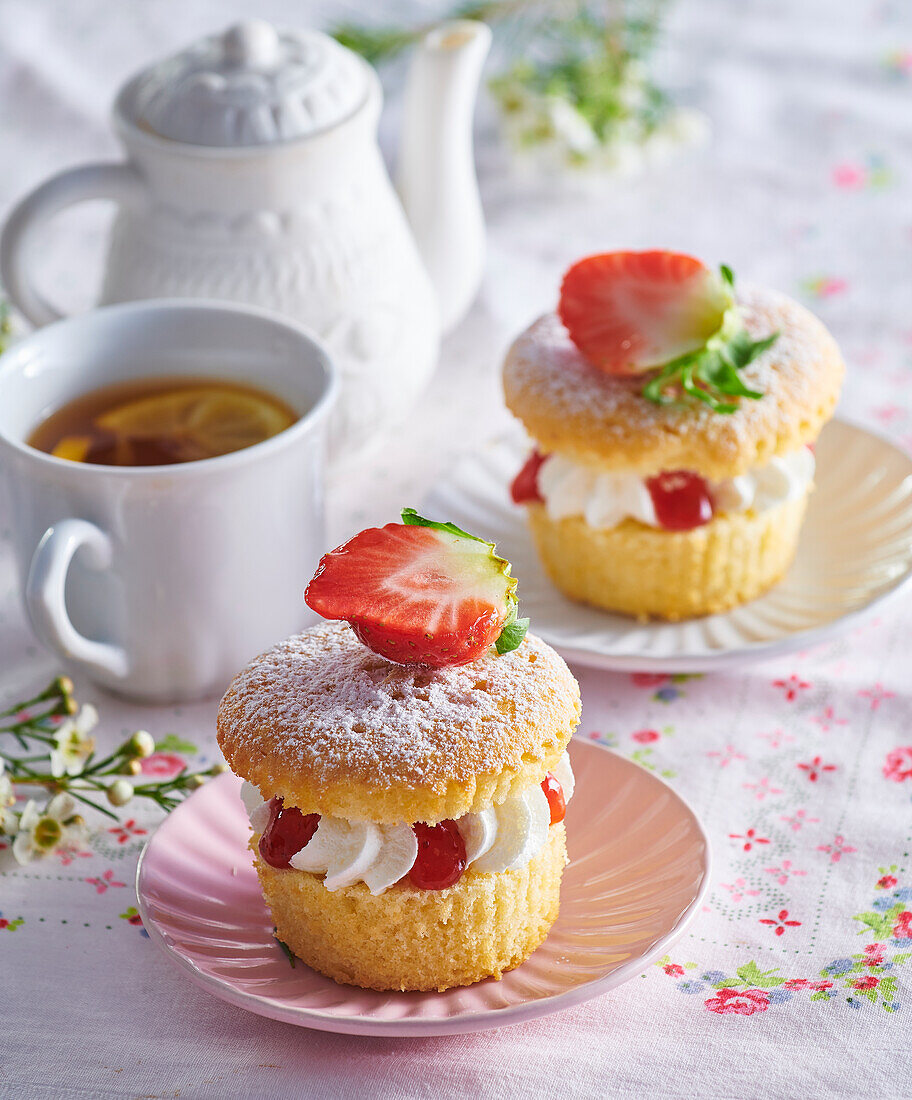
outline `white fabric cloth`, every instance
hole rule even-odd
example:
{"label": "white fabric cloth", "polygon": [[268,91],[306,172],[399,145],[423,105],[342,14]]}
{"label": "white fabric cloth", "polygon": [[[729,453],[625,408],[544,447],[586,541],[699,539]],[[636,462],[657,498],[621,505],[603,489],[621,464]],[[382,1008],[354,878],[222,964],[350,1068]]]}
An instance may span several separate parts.
{"label": "white fabric cloth", "polygon": [[[95,819],[89,856],[15,869],[0,851],[0,960],[4,1004],[0,1043],[0,1094],[24,1098],[132,1096],[229,1097],[704,1097],[910,1096],[912,979],[902,913],[911,909],[912,740],[908,658],[912,640],[906,599],[814,651],[754,668],[685,681],[579,672],[584,697],[583,737],[598,737],[664,775],[701,813],[713,841],[716,869],[707,908],[664,963],[596,1001],[528,1025],[455,1038],[397,1041],[321,1034],[259,1018],[207,996],[167,962],[129,919],[136,855],[158,816],[139,810],[125,839]],[[613,247],[670,246],[729,263],[740,276],[794,293],[817,310],[842,343],[850,369],[844,412],[912,447],[912,333],[909,252],[912,229],[912,15],[902,4],[688,0],[673,11],[659,65],[713,120],[711,148],[642,180],[601,185],[591,197],[515,179],[493,132],[490,105],[480,111],[480,168],[491,241],[487,274],[478,304],[445,346],[440,371],[408,427],[375,451],[359,475],[333,485],[330,501],[333,541],[414,503],[455,459],[508,425],[499,397],[498,364],[510,336],[553,302],[563,268],[586,252]],[[233,18],[253,14],[291,23],[357,15],[358,7],[276,0],[162,0],[138,5],[101,0],[0,0],[0,211],[58,167],[117,154],[105,121],[113,91],[130,70]],[[24,628],[6,549],[0,544],[0,702],[18,698],[57,670]],[[137,726],[187,739],[212,760],[214,704],[156,710],[127,706],[79,683],[79,697],[99,703],[102,748]],[[104,217],[95,211],[66,217],[48,238],[46,285],[63,302],[85,305]],[[394,134],[397,103],[392,95],[383,140]],[[0,505],[0,535],[10,520]]]}

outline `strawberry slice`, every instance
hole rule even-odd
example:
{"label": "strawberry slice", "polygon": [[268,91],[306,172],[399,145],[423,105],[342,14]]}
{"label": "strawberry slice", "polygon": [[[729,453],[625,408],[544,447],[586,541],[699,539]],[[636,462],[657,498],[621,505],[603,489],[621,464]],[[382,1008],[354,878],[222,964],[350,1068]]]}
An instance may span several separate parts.
{"label": "strawberry slice", "polygon": [[364,530],[340,547],[324,556],[305,592],[305,602],[324,618],[348,621],[361,641],[370,649],[397,663],[434,668],[469,663],[494,645],[500,654],[517,648],[525,635],[529,619],[517,620],[516,579],[510,576],[510,563],[495,554],[495,546],[450,524],[426,520],[410,508],[402,511],[403,523]]}
{"label": "strawberry slice", "polygon": [[592,255],[574,264],[566,273],[562,283],[558,313],[571,338],[588,361],[610,374],[635,374],[652,369],[704,348],[711,337],[721,329],[725,315],[734,302],[730,284],[696,259],[685,254],[657,250],[641,252],[623,251]]}

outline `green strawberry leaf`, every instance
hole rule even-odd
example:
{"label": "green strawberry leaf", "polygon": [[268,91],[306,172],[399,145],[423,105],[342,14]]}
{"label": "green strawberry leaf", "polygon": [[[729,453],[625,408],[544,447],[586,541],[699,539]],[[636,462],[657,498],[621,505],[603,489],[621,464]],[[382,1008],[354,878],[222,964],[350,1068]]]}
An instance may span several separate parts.
{"label": "green strawberry leaf", "polygon": [[764,395],[748,388],[739,376],[737,368],[724,350],[709,352],[696,364],[695,372],[699,380],[706,385],[724,393],[754,399],[758,399]]}
{"label": "green strawberry leaf", "polygon": [[525,637],[530,623],[530,618],[518,619],[515,604],[506,623],[495,643],[495,649],[499,655],[503,655],[518,648]]}
{"label": "green strawberry leaf", "polygon": [[778,332],[759,340],[753,340],[745,328],[739,328],[725,341],[724,350],[735,369],[740,370],[747,366],[775,343],[779,336]]}
{"label": "green strawberry leaf", "polygon": [[[779,332],[755,341],[742,324],[736,305],[725,311],[719,330],[707,340],[703,348],[680,357],[662,366],[646,383],[641,392],[645,398],[657,404],[682,404],[696,402],[708,405],[714,412],[725,415],[736,412],[739,403],[724,400],[725,396],[755,400],[761,399],[763,394],[747,387],[738,373],[774,344],[779,336]],[[728,266],[720,265],[720,277],[730,288],[734,288],[734,275]]]}
{"label": "green strawberry leaf", "polygon": [[706,388],[695,381],[694,374],[699,368],[697,364],[684,367],[680,373],[679,380],[681,387],[691,398],[709,405],[716,411],[733,411],[735,406],[721,405],[715,396]]}
{"label": "green strawberry leaf", "polygon": [[404,508],[401,513],[402,520],[405,525],[426,527],[488,544],[493,548],[494,544],[489,542],[462,529],[450,522],[441,522],[430,520],[422,516],[413,508]]}

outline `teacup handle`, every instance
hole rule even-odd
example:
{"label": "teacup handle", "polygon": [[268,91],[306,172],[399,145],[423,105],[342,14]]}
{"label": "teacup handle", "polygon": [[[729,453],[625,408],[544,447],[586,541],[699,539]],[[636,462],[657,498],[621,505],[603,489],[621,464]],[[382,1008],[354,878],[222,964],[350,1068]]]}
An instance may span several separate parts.
{"label": "teacup handle", "polygon": [[74,555],[82,547],[86,564],[94,570],[109,568],[112,558],[112,544],[109,536],[94,524],[81,519],[70,518],[55,524],[45,532],[33,556],[26,585],[26,604],[35,631],[41,642],[65,658],[78,661],[92,671],[123,678],[129,672],[129,662],[126,652],[120,647],[86,638],[75,629],[67,611],[65,593],[67,575]]}
{"label": "teacup handle", "polygon": [[0,278],[13,305],[35,326],[43,326],[64,316],[37,291],[28,272],[28,255],[30,239],[37,224],[73,204],[94,199],[110,199],[124,205],[139,201],[145,187],[138,172],[127,163],[98,163],[67,170],[50,178],[18,203],[7,219],[0,241]]}

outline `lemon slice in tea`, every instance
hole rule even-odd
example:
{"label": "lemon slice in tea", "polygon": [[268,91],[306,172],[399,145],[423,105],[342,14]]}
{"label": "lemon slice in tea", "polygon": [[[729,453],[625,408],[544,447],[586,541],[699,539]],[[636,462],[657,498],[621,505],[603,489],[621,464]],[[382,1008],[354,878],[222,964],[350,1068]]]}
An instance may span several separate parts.
{"label": "lemon slice in tea", "polygon": [[58,442],[50,452],[53,456],[83,463],[91,449],[93,440],[90,436],[80,435],[73,435],[65,437]]}
{"label": "lemon slice in tea", "polygon": [[291,426],[295,417],[283,404],[258,393],[203,386],[193,387],[146,396],[115,407],[97,418],[96,423],[101,429],[134,441],[155,441],[172,451],[179,450],[185,461],[216,456],[239,450],[263,441]]}

